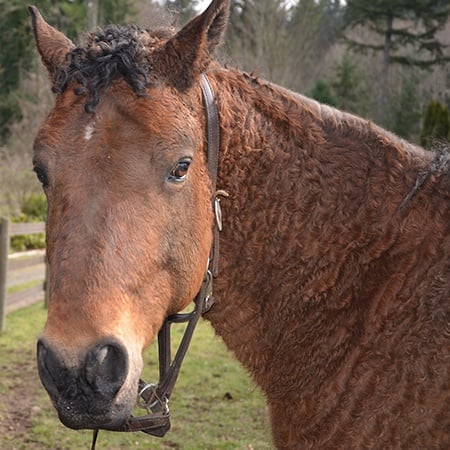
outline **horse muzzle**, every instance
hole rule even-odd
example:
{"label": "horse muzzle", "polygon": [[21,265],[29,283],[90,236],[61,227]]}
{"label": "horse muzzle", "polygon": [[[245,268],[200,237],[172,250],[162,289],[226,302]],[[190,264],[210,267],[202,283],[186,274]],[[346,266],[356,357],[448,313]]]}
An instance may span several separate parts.
{"label": "horse muzzle", "polygon": [[90,348],[80,363],[76,364],[66,362],[44,339],[39,339],[37,353],[39,374],[42,382],[48,393],[58,413],[61,422],[69,428],[78,429],[114,429],[120,427],[129,417],[136,398],[136,392],[132,389],[124,390],[130,392],[120,392],[127,378],[129,367],[129,359],[127,351],[120,343],[112,339],[105,339]]}

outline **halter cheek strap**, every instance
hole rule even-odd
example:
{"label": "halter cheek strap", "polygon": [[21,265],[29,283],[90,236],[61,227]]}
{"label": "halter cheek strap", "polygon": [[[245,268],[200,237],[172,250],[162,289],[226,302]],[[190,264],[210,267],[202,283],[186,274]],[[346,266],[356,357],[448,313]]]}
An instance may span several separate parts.
{"label": "halter cheek strap", "polygon": [[[169,400],[178,376],[182,362],[186,353],[196,326],[202,314],[208,311],[213,303],[212,291],[213,287],[213,277],[218,276],[219,240],[219,234],[222,229],[222,216],[220,204],[220,197],[229,197],[225,191],[216,191],[220,137],[219,116],[216,101],[212,87],[206,75],[202,74],[200,80],[206,119],[208,166],[211,183],[212,199],[212,205],[215,217],[212,248],[209,262],[201,288],[195,299],[195,308],[191,313],[171,315],[167,318],[158,334],[159,372],[159,381],[158,385],[145,383],[143,379],[139,381],[138,404],[147,411],[147,415],[136,417],[131,416],[122,427],[112,431],[121,431],[125,432],[140,431],[162,438],[170,429]],[[187,321],[187,326],[179,347],[173,360],[171,356],[171,343],[170,328],[173,323],[182,323]],[[94,450],[99,430],[94,430],[91,450]]]}
{"label": "halter cheek strap", "polygon": [[220,231],[222,231],[222,214],[220,201],[222,197],[228,198],[229,194],[225,191],[221,190],[216,190],[217,181],[218,165],[220,142],[220,131],[219,116],[215,96],[209,80],[206,75],[202,72],[200,83],[202,91],[206,115],[206,122],[208,154],[208,166],[211,182],[211,190],[213,194],[213,208],[215,217],[214,232],[211,253],[211,270],[214,278],[218,277],[219,265],[219,245]]}

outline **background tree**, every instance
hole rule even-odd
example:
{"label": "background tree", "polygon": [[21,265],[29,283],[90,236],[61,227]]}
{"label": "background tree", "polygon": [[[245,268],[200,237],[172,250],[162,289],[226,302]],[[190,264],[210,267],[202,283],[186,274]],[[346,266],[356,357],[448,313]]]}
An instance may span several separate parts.
{"label": "background tree", "polygon": [[5,143],[10,133],[10,125],[21,118],[21,112],[14,92],[18,89],[23,72],[30,68],[31,60],[31,35],[28,28],[27,21],[28,15],[23,1],[13,0],[6,2],[6,0],[0,0],[0,28],[2,32],[0,35],[0,144]]}
{"label": "background tree", "polygon": [[189,19],[193,17],[196,11],[196,7],[198,3],[198,0],[165,0],[165,6],[169,12],[178,16],[178,20],[180,23],[180,25],[186,23]]}
{"label": "background tree", "polygon": [[347,49],[343,54],[342,58],[333,65],[331,72],[331,85],[334,93],[337,99],[338,107],[346,111],[358,114],[367,114],[368,110],[368,100],[367,102],[368,88],[360,65],[359,58]]}
{"label": "background tree", "polygon": [[429,102],[424,118],[420,140],[423,146],[431,149],[440,141],[446,140],[450,139],[450,117],[449,108],[437,101],[433,100]]}
{"label": "background tree", "polygon": [[389,68],[391,63],[428,68],[436,64],[443,64],[450,61],[450,57],[444,51],[446,46],[438,39],[437,34],[444,26],[450,14],[450,3],[446,0],[405,0],[401,1],[383,0],[348,0],[345,9],[344,20],[345,26],[349,29],[365,27],[371,31],[377,39],[373,42],[362,41],[347,33],[347,40],[355,50],[362,51],[373,50],[382,54],[382,61],[379,79],[378,110],[377,118],[382,122],[385,116]]}
{"label": "background tree", "polygon": [[304,91],[311,87],[319,74],[325,54],[335,41],[339,31],[339,22],[340,0],[299,0],[295,2],[283,0],[232,0],[230,21],[226,41],[226,50],[233,63],[246,70],[255,71],[274,82],[299,91]]}
{"label": "background tree", "polygon": [[[5,143],[11,131],[11,125],[21,119],[22,115],[18,99],[21,95],[19,87],[25,75],[32,67],[36,67],[36,61],[33,57],[35,49],[30,26],[30,20],[27,7],[30,2],[26,0],[0,0],[0,29],[8,31],[0,33],[0,145]],[[51,0],[34,0],[33,3],[40,8],[45,15],[47,20],[61,30],[72,39],[76,40],[80,32],[88,27],[87,0],[60,1],[56,2]],[[98,3],[99,8],[95,20],[95,24],[118,23],[123,22],[132,10],[133,0],[103,0]]]}
{"label": "background tree", "polygon": [[417,70],[409,74],[400,73],[395,83],[397,88],[393,94],[391,102],[387,115],[390,124],[389,129],[398,135],[402,137],[410,139],[419,137],[420,129],[420,122],[422,115],[422,108],[420,95],[417,87],[420,83],[420,78]]}
{"label": "background tree", "polygon": [[291,39],[290,54],[286,60],[292,61],[290,72],[297,75],[289,85],[295,90],[304,92],[323,75],[326,65],[326,56],[335,43],[341,32],[342,24],[342,9],[340,0],[299,0],[292,8],[290,13],[289,32]]}
{"label": "background tree", "polygon": [[287,10],[283,0],[232,0],[231,4],[230,21],[227,32],[226,45],[227,54],[234,64],[246,70],[255,70],[272,80],[280,82],[284,79],[284,62],[289,51],[289,36],[287,30]]}
{"label": "background tree", "polygon": [[338,105],[338,100],[332,91],[332,88],[329,82],[326,80],[319,78],[314,85],[312,89],[307,92],[308,96],[322,103],[326,104],[330,106],[337,107]]}

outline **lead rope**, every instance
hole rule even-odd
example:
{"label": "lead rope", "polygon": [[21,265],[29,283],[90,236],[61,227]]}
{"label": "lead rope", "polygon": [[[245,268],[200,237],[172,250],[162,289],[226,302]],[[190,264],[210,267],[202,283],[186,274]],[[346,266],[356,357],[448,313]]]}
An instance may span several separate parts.
{"label": "lead rope", "polygon": [[91,447],[91,450],[95,450],[96,446],[97,438],[98,438],[98,434],[99,430],[98,429],[94,429],[93,431],[93,435]]}

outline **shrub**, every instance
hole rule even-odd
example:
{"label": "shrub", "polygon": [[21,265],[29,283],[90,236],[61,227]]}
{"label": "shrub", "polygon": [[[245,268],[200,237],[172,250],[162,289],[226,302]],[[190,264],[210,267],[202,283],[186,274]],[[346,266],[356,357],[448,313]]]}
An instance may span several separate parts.
{"label": "shrub", "polygon": [[313,87],[307,94],[310,97],[320,102],[334,107],[338,106],[338,102],[332,91],[330,84],[326,81],[322,79],[318,79]]}
{"label": "shrub", "polygon": [[22,213],[26,215],[32,221],[45,221],[47,213],[47,203],[45,195],[41,194],[32,193],[24,203],[21,207]]}
{"label": "shrub", "polygon": [[[47,205],[45,196],[42,194],[31,194],[23,203],[21,206],[21,213],[11,217],[11,221],[15,223],[23,222],[25,223],[46,221],[46,215]],[[45,248],[45,234],[42,233],[35,234],[15,236],[11,238],[11,249],[15,251],[22,251],[34,249],[40,249]]]}
{"label": "shrub", "polygon": [[437,101],[432,100],[428,105],[425,113],[420,140],[422,146],[428,148],[432,148],[437,142],[449,139],[450,127],[450,115],[448,107]]}

